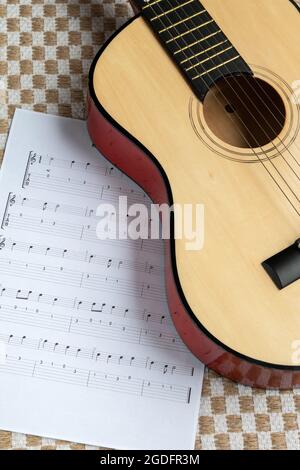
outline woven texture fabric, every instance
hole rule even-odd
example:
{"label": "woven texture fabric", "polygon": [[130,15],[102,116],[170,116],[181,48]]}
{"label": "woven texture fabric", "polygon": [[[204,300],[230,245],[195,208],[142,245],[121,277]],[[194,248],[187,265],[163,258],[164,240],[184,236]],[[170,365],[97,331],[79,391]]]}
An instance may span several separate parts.
{"label": "woven texture fabric", "polygon": [[[133,14],[127,0],[0,0],[0,152],[3,152],[11,117],[16,107],[77,118],[85,119],[85,102],[87,75],[92,58],[106,38]],[[233,383],[207,371],[205,377],[196,446],[199,449],[300,449],[300,391],[286,392],[253,390]],[[24,448],[33,449],[88,449],[91,447],[66,442],[8,432],[0,430],[0,449]]]}

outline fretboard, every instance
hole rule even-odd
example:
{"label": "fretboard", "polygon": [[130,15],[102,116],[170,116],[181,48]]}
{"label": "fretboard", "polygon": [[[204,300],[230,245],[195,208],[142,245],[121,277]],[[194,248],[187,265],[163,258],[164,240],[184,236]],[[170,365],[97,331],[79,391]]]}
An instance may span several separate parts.
{"label": "fretboard", "polygon": [[208,91],[219,78],[234,74],[252,74],[251,70],[231,42],[201,3],[197,0],[134,0],[134,4],[141,10],[142,14],[163,46],[178,66],[200,100],[204,99]]}

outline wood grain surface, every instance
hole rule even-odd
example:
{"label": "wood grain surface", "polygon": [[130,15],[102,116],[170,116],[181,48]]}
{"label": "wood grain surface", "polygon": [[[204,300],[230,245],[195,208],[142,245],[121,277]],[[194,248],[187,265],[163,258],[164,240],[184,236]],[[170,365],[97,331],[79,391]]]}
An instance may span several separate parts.
{"label": "wood grain surface", "polygon": [[[85,119],[85,108],[86,78],[92,58],[105,39],[133,14],[127,0],[0,0],[0,147],[3,152],[11,117],[16,106],[48,113]],[[266,391],[255,390],[237,385],[206,371],[196,444],[196,448],[211,449],[283,449],[287,448],[300,449],[299,427],[300,399],[300,391],[288,392]],[[87,446],[15,433],[0,431],[0,449],[70,449],[91,448]]]}

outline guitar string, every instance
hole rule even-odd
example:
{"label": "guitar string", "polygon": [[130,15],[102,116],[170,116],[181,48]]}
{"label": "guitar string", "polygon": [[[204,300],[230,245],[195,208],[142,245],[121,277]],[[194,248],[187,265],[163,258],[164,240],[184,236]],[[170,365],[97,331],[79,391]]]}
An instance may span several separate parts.
{"label": "guitar string", "polygon": [[[290,150],[284,143],[284,142],[280,137],[280,135],[276,136],[284,148],[290,155],[300,168],[300,164]],[[283,159],[287,165],[295,175],[300,182],[300,176],[296,172],[284,155],[280,153],[276,145],[276,149]],[[256,110],[264,120],[264,121],[268,126],[271,131],[274,132],[274,130],[264,115],[256,105],[253,100],[253,105]],[[248,82],[251,89],[256,95],[260,100],[267,110],[272,111],[267,106],[249,80]],[[250,115],[254,118],[256,122],[267,138],[271,141],[270,136],[266,132],[257,119],[251,112],[248,108],[247,111],[250,111]],[[243,89],[239,82],[233,74],[232,76],[233,80],[237,85],[242,92]],[[239,98],[239,95],[236,93],[234,87],[230,88],[234,91],[235,95]],[[261,90],[263,90],[263,88],[257,80],[257,82]],[[280,124],[279,120],[275,117],[274,113],[271,112],[279,124]],[[208,29],[211,33],[213,32],[208,25]],[[192,3],[191,7],[194,12],[196,11],[193,7]],[[226,64],[225,65],[228,71],[229,70]],[[273,100],[271,104],[274,104]],[[275,146],[275,142],[273,145]],[[228,83],[228,81],[225,82]],[[226,81],[226,76],[225,79]]]}
{"label": "guitar string", "polygon": [[[271,178],[298,215],[300,216],[300,213],[297,209],[284,190],[280,185],[268,168],[265,163],[255,151],[244,134],[243,135],[238,127],[237,129],[239,133],[242,138],[248,145],[257,159],[263,166]],[[278,173],[297,200],[299,200],[298,196],[294,192],[287,182],[273,163],[269,157],[264,151],[262,147],[260,147],[263,155],[265,155],[269,161]],[[237,116],[243,126],[256,142],[257,142],[255,137],[243,122],[237,112]],[[197,64],[193,65],[190,58],[183,52],[184,56],[197,71]],[[148,6],[155,15],[157,14],[150,3]],[[164,28],[166,26],[160,17],[159,20]],[[216,87],[221,94],[226,99],[222,91],[216,86]],[[177,26],[173,26],[174,30],[178,34]],[[174,41],[180,50],[180,47],[177,40]],[[234,124],[234,122],[231,116],[228,117]],[[157,5],[163,14],[163,11],[157,3]],[[188,44],[184,39],[185,45],[189,46]],[[170,27],[172,23],[169,18]],[[173,38],[170,31],[171,40]],[[217,101],[221,104],[218,98]],[[195,27],[197,25],[194,23]],[[206,82],[202,79],[204,83]]]}
{"label": "guitar string", "polygon": [[[257,146],[261,148],[263,154],[267,157],[269,161],[272,165],[275,170],[282,179],[291,192],[297,200],[300,203],[300,199],[281,173],[280,172],[273,161],[273,159],[270,159],[268,155],[264,152],[262,146]],[[285,158],[283,155],[275,145],[273,142],[272,144],[275,150],[279,153],[285,162],[293,172],[298,179],[300,180],[299,176],[296,173],[289,163]],[[248,129],[244,122],[240,119],[238,120],[240,120],[247,131],[252,137],[253,138],[254,136],[252,132]],[[238,99],[240,99],[238,95],[225,77],[225,80],[233,92],[234,92]],[[177,11],[173,13],[177,14],[178,19],[182,19],[181,18],[178,11]],[[191,33],[196,41],[197,37],[193,34],[195,33]],[[193,26],[197,26],[197,25],[192,19]],[[195,64],[193,68],[197,71],[197,67],[196,69],[197,64]],[[169,18],[166,19],[168,19],[170,24],[172,24]],[[168,2],[168,7],[172,5]],[[225,95],[222,93],[223,97],[226,99]],[[268,138],[271,141],[270,137],[265,134]],[[180,4],[176,3],[175,5],[179,6]],[[230,71],[226,65],[227,70],[230,72]],[[256,138],[255,140],[258,145],[258,142]],[[206,54],[208,58],[209,58],[209,54]],[[246,108],[248,112],[250,110]],[[193,11],[196,12],[195,8]],[[186,42],[184,44],[188,45]],[[241,100],[239,101],[243,104]],[[252,117],[254,117],[251,112]],[[259,124],[257,120],[255,121]],[[264,129],[261,127],[260,125],[261,129]],[[162,20],[161,23],[163,24]],[[217,85],[216,88],[218,89]],[[242,90],[241,86],[240,89]],[[245,139],[244,135],[243,138]],[[191,8],[193,8],[192,5]],[[219,91],[221,91],[220,88]],[[239,115],[238,118],[240,118]],[[152,10],[153,12],[153,7]],[[236,80],[235,81],[238,83]],[[249,141],[248,144],[249,146]]]}
{"label": "guitar string", "polygon": [[[265,96],[268,100],[276,109],[278,113],[283,118],[287,117],[285,115],[278,106],[276,102],[267,94],[265,90],[262,86],[260,82],[261,81],[258,81],[258,85],[260,89]],[[269,110],[279,126],[281,124],[275,113],[271,110],[273,109],[268,108],[267,104],[261,99],[261,103],[265,106],[265,108]],[[291,152],[289,152],[291,156],[297,165],[300,167],[300,163],[296,158]],[[258,94],[255,88],[253,86],[252,88],[258,98],[261,98]],[[297,150],[300,150],[300,148],[296,142],[293,143]],[[292,96],[294,97],[295,95],[293,92]],[[251,87],[251,82],[250,85]]]}
{"label": "guitar string", "polygon": [[[293,203],[280,185],[273,175],[269,170],[265,164],[263,160],[260,159],[259,155],[256,154],[255,150],[251,147],[249,142],[246,137],[242,134],[240,130],[238,128],[238,131],[241,136],[248,144],[252,151],[256,157],[262,164],[264,168],[272,179],[278,188],[279,189],[298,215],[300,215],[300,214]],[[291,191],[294,194],[292,189],[289,187],[288,183],[284,180],[287,186]],[[246,127],[243,122],[238,115],[239,119],[245,127]],[[160,19],[160,21],[164,27],[165,26],[163,22]],[[184,54],[190,62],[191,64],[191,60]],[[229,117],[232,121],[233,123],[233,120],[230,115]],[[155,12],[152,7],[152,10],[155,15]],[[176,32],[178,33],[177,29],[174,27]],[[176,42],[177,46],[179,46],[177,40]],[[261,149],[263,154],[265,153],[264,152],[262,148]],[[220,89],[222,95],[225,97]],[[251,134],[249,130],[247,131]],[[164,12],[161,9],[162,13]],[[169,20],[170,24],[173,24],[170,22]],[[252,137],[254,137],[253,134]],[[270,160],[269,157],[268,160]],[[297,195],[296,198],[297,200]]]}
{"label": "guitar string", "polygon": [[[258,85],[260,89],[265,96],[268,100],[276,109],[278,113],[282,118],[286,117],[278,106],[276,102],[267,94],[265,90],[260,83],[260,81],[258,81]],[[275,119],[278,124],[281,125],[281,123],[274,112],[273,113],[272,109],[268,108],[266,102],[261,100],[262,104],[270,111],[272,115]],[[296,163],[300,168],[300,163],[291,152],[290,154]],[[294,142],[294,146],[299,150],[300,150],[300,148],[297,144],[297,142]],[[253,88],[254,93],[255,91],[256,96],[260,98],[255,88]],[[196,26],[194,22],[193,22],[195,26]]]}
{"label": "guitar string", "polygon": [[[278,113],[281,117],[285,118],[287,116],[285,116],[277,105],[276,102],[272,100],[270,96],[269,96],[261,85],[259,81],[258,80],[258,84],[261,90],[270,103],[275,107]],[[300,163],[296,158],[295,156],[291,154],[292,157],[297,165],[300,167]],[[273,111],[271,111],[272,115],[276,120],[277,123],[280,124],[280,122],[277,118],[276,114],[273,113]],[[296,141],[294,141],[293,144],[294,145],[296,149],[300,151],[300,145],[299,147]],[[262,102],[268,110],[269,109],[264,101],[262,101]],[[291,99],[292,97],[296,99],[297,99],[295,94],[293,93]]]}

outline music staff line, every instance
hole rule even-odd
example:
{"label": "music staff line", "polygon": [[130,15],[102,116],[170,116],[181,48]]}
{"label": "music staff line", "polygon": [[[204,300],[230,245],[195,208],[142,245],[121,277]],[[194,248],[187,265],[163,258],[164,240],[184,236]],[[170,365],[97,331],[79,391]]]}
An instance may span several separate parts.
{"label": "music staff line", "polygon": [[141,282],[108,276],[101,274],[89,272],[90,273],[67,269],[61,266],[52,266],[34,263],[29,263],[13,259],[0,258],[0,269],[3,275],[13,276],[57,284],[73,287],[95,290],[105,290],[111,293],[117,292],[122,295],[151,300],[162,301],[166,300],[164,289],[158,284],[152,284],[141,281]]}
{"label": "music staff line", "polygon": [[51,168],[65,169],[69,172],[70,171],[80,171],[80,173],[84,172],[106,176],[115,177],[120,179],[124,177],[123,173],[115,167],[111,165],[105,165],[97,164],[89,162],[78,162],[74,160],[65,160],[48,156],[44,156],[33,151],[30,151],[27,164],[31,166],[37,165],[40,166],[45,166]]}
{"label": "music staff line", "polygon": [[92,207],[88,206],[83,207],[60,203],[52,201],[47,201],[24,196],[20,194],[9,192],[7,200],[7,206],[10,207],[26,207],[39,210],[43,212],[50,212],[66,214],[76,216],[91,218],[96,218],[96,206]]}
{"label": "music staff line", "polygon": [[[48,220],[40,217],[33,217],[25,216],[21,213],[17,214],[9,212],[5,210],[1,225],[2,230],[9,228],[30,231],[35,233],[46,234],[61,238],[66,238],[85,241],[93,243],[113,245],[115,248],[116,240],[107,238],[107,234],[103,235],[99,239],[96,232],[96,226],[91,224],[73,224],[57,221],[53,219]],[[119,247],[129,248],[138,251],[143,251],[151,253],[162,253],[162,247],[159,240],[151,239],[139,239],[135,240],[127,239],[118,239],[117,242]]]}
{"label": "music staff line", "polygon": [[96,218],[96,206],[87,206],[83,207],[60,203],[52,201],[48,201],[22,196],[24,195],[9,192],[7,200],[7,206],[10,207],[26,207],[39,210],[43,212],[43,213],[48,212],[67,214],[72,216],[76,216],[90,218]]}
{"label": "music staff line", "polygon": [[30,253],[63,259],[91,264],[96,264],[101,266],[108,270],[115,270],[119,271],[126,270],[131,270],[137,272],[141,272],[152,275],[163,275],[163,269],[159,266],[151,263],[147,261],[141,262],[128,259],[114,258],[106,256],[95,254],[87,250],[83,251],[69,250],[71,249],[53,247],[45,245],[27,243],[0,236],[0,251],[21,252]]}
{"label": "music staff line", "polygon": [[16,357],[7,355],[4,363],[0,365],[0,373],[21,375],[27,377],[72,385],[81,386],[93,389],[100,389],[105,391],[132,394],[143,398],[162,399],[175,402],[189,404],[191,397],[191,388],[179,385],[170,385],[170,384],[136,378],[129,375],[126,376],[122,375],[110,374],[100,371],[72,367],[65,364],[25,359],[20,356]]}
{"label": "music staff line", "polygon": [[23,189],[30,188],[41,190],[53,191],[74,196],[82,196],[112,203],[118,202],[120,196],[127,196],[129,204],[142,203],[149,203],[148,196],[143,191],[130,188],[125,186],[121,187],[116,187],[109,185],[101,185],[82,179],[74,179],[70,177],[62,177],[55,176],[48,172],[44,174],[29,172],[24,177]]}
{"label": "music staff line", "polygon": [[[7,210],[10,208],[17,207],[35,209],[40,211],[44,214],[49,212],[53,212],[56,214],[66,214],[68,215],[82,217],[90,219],[99,220],[99,216],[97,216],[97,206],[88,206],[82,207],[78,206],[74,206],[67,204],[63,204],[53,201],[48,201],[26,197],[22,195],[11,192],[8,193],[6,206]],[[111,219],[116,216],[119,207],[115,207],[109,215]],[[149,229],[151,229],[151,219],[148,219]]]}
{"label": "music staff line", "polygon": [[11,323],[43,328],[66,333],[70,333],[103,339],[153,347],[185,352],[187,351],[186,347],[177,335],[148,328],[124,325],[115,321],[109,321],[97,318],[87,318],[76,316],[61,314],[55,314],[37,309],[23,308],[16,305],[15,306],[0,304],[0,321]]}
{"label": "music staff line", "polygon": [[12,334],[4,334],[0,333],[0,342],[6,345],[48,352],[68,357],[73,357],[81,359],[86,359],[103,364],[112,364],[118,366],[125,366],[129,367],[140,368],[159,373],[163,375],[169,375],[194,376],[194,367],[182,364],[160,362],[149,357],[134,356],[126,354],[120,354],[113,352],[102,351],[94,347],[92,348],[82,347],[50,341],[43,338],[32,338],[25,336],[19,336]]}
{"label": "music staff line", "polygon": [[6,288],[0,285],[0,296],[26,302],[28,301],[40,304],[50,305],[53,307],[58,307],[65,308],[93,313],[108,315],[114,317],[126,318],[145,321],[147,323],[152,322],[167,326],[171,324],[170,317],[168,312],[152,312],[145,308],[143,309],[139,309],[128,307],[122,307],[118,305],[105,302],[99,302],[77,298],[69,298],[51,295],[46,293],[42,293],[30,290]]}

